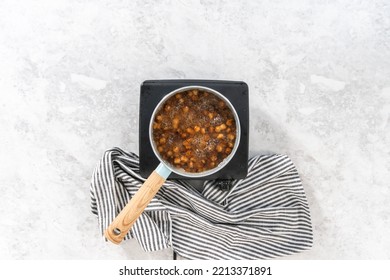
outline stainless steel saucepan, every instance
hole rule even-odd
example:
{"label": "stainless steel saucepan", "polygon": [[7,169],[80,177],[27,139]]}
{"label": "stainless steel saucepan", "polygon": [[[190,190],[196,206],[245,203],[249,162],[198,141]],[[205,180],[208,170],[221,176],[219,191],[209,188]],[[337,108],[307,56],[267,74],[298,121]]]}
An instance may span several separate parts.
{"label": "stainless steel saucepan", "polygon": [[[116,244],[120,243],[149,203],[159,190],[170,174],[173,172],[189,179],[193,179],[207,176],[215,173],[222,169],[233,157],[236,152],[239,145],[241,130],[240,121],[237,113],[235,109],[227,98],[219,92],[208,87],[192,85],[176,89],[165,96],[164,97],[155,108],[151,117],[149,128],[149,139],[155,155],[159,159],[160,163],[143,184],[106,230],[105,235],[106,238]],[[224,101],[231,111],[235,119],[236,127],[235,143],[231,152],[220,164],[213,168],[202,172],[192,173],[176,167],[172,165],[162,158],[153,139],[153,125],[156,115],[165,104],[169,98],[178,93],[195,89],[205,91],[216,96]]]}

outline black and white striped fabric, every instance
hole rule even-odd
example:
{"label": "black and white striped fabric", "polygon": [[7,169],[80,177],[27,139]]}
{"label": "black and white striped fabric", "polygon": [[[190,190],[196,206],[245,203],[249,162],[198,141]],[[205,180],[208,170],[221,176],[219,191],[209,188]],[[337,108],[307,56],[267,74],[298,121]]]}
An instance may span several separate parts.
{"label": "black and white striped fabric", "polygon": [[[286,155],[262,155],[250,159],[247,178],[233,181],[231,188],[227,190],[221,189],[216,181],[206,181],[202,194],[185,181],[167,181],[137,221],[125,239],[135,237],[145,251],[154,251],[170,247],[181,256],[188,259],[268,259],[293,254],[311,248],[313,239],[310,214],[305,193],[295,166]],[[102,234],[116,216],[145,181],[139,174],[139,163],[137,155],[125,152],[117,147],[105,152],[93,174],[91,186],[91,203],[92,211],[98,218],[100,230]]]}

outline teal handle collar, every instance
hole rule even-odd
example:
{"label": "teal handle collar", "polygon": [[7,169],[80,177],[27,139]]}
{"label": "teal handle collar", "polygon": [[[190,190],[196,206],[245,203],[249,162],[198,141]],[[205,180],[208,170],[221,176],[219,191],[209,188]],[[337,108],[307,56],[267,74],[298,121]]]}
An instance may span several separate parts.
{"label": "teal handle collar", "polygon": [[164,164],[162,163],[161,162],[155,170],[159,175],[165,179],[169,178],[168,177],[171,173],[172,171]]}

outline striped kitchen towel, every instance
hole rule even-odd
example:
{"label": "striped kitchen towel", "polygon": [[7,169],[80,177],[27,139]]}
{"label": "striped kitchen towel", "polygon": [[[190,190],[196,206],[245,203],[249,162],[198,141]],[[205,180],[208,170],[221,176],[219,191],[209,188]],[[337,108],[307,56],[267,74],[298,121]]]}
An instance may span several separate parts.
{"label": "striped kitchen towel", "polygon": [[[269,259],[294,254],[311,248],[313,241],[310,213],[305,193],[296,168],[287,155],[259,155],[249,160],[248,176],[244,179],[233,180],[230,189],[222,189],[216,181],[205,181],[203,192],[199,192],[186,181],[167,180],[124,239],[136,238],[144,251],[154,251],[170,247],[179,255],[188,259]],[[97,215],[101,235],[116,216],[140,187],[146,179],[139,175],[139,160],[137,154],[125,152],[117,147],[105,152],[94,171],[91,186],[91,206],[93,214]]]}

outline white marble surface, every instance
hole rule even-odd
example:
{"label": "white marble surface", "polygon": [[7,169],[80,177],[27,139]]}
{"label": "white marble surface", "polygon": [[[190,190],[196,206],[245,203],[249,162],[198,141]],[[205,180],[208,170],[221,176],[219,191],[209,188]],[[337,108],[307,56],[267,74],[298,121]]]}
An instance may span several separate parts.
{"label": "white marble surface", "polygon": [[250,87],[250,155],[273,152],[287,154],[292,158],[301,174],[311,208],[315,239],[313,250],[286,259],[390,259],[390,7],[388,1],[111,1],[21,1],[1,0],[0,5],[0,234],[0,259],[169,259],[172,255],[170,250],[152,253],[142,252],[135,240],[119,246],[104,243],[99,235],[96,218],[90,213],[89,182],[93,168],[104,150],[115,146],[138,152],[138,120],[139,86],[145,79],[194,78],[244,80]]}

